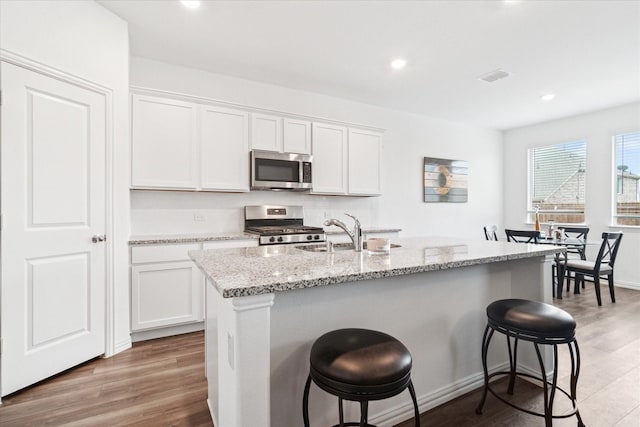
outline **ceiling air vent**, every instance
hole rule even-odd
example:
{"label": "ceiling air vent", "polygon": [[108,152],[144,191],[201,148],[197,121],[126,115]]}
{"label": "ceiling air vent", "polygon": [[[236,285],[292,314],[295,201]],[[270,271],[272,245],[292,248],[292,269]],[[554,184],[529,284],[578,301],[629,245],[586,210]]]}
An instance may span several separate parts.
{"label": "ceiling air vent", "polygon": [[477,79],[484,81],[488,83],[492,83],[496,81],[507,77],[511,75],[510,74],[501,69],[497,69],[481,76]]}

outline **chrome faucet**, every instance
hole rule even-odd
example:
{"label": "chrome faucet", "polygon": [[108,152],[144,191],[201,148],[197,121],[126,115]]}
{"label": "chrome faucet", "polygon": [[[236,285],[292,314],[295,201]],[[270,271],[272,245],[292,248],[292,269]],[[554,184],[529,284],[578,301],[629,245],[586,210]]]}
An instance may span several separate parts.
{"label": "chrome faucet", "polygon": [[334,225],[344,230],[351,239],[353,243],[355,252],[361,252],[363,249],[363,238],[362,234],[361,225],[358,219],[354,216],[350,214],[346,213],[344,214],[354,219],[355,220],[353,231],[349,231],[347,227],[342,221],[335,219],[330,219],[325,221],[324,224],[326,226],[330,226]]}

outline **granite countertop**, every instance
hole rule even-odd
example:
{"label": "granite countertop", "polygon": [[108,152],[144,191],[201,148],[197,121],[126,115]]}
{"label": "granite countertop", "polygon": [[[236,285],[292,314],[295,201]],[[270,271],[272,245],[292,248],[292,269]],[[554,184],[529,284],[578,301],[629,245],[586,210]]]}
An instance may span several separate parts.
{"label": "granite countertop", "polygon": [[[189,243],[232,240],[257,240],[259,236],[255,234],[240,232],[227,232],[223,233],[202,233],[180,234],[139,235],[130,237],[129,242],[129,246],[156,244]],[[364,234],[381,233],[389,233],[400,232],[402,229],[394,228],[362,228]],[[325,233],[328,235],[347,234],[344,231],[336,227],[332,227],[329,229],[325,229]]]}
{"label": "granite countertop", "polygon": [[257,240],[259,236],[255,234],[240,232],[227,232],[225,233],[204,233],[182,234],[147,235],[131,236],[129,242],[130,246],[140,245],[157,244],[188,243],[234,240]]}
{"label": "granite countertop", "polygon": [[400,248],[392,248],[390,255],[370,255],[366,252],[340,251],[332,253],[310,252],[298,249],[296,245],[278,245],[247,248],[190,251],[189,255],[225,298],[247,296],[371,279],[498,262],[549,255],[566,250],[557,246],[446,238],[425,237],[419,238],[393,239],[393,243],[400,244]]}
{"label": "granite countertop", "polygon": [[[399,228],[392,228],[366,227],[362,227],[362,234],[389,233],[398,233],[403,230]],[[325,230],[325,234],[330,235],[347,234],[343,230],[337,227],[327,227],[323,229]]]}

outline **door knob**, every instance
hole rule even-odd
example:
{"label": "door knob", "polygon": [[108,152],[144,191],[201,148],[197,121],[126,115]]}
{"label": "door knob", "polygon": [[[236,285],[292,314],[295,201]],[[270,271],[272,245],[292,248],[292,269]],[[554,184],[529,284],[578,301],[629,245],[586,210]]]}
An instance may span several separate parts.
{"label": "door knob", "polygon": [[92,242],[94,243],[103,242],[106,240],[106,236],[104,235],[94,235],[92,238]]}

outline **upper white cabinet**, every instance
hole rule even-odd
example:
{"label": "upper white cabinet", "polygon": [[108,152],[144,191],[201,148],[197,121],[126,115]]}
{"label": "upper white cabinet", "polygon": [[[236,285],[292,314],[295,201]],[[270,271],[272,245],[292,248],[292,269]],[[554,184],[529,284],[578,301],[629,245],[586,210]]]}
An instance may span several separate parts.
{"label": "upper white cabinet", "polygon": [[203,105],[165,98],[134,94],[132,100],[132,188],[143,188],[224,191],[242,192],[249,191],[249,169],[248,112],[209,105]]}
{"label": "upper white cabinet", "polygon": [[313,188],[312,192],[316,194],[346,194],[348,189],[347,181],[348,131],[346,127],[313,122],[313,159],[312,174]]}
{"label": "upper white cabinet", "polygon": [[202,105],[201,110],[201,188],[205,190],[230,191],[249,191],[249,155],[248,132],[248,113],[238,110],[214,106]]}
{"label": "upper white cabinet", "polygon": [[351,195],[381,195],[381,179],[380,175],[381,167],[381,134],[374,132],[350,128],[349,130],[348,151],[348,193]]}
{"label": "upper white cabinet", "polygon": [[251,149],[255,149],[282,152],[282,117],[253,113],[251,115]]}
{"label": "upper white cabinet", "polygon": [[132,186],[140,188],[161,188],[196,189],[198,184],[198,177],[196,165],[197,147],[197,106],[190,103],[168,99],[137,95],[133,95],[132,100]]}
{"label": "upper white cabinet", "polygon": [[251,113],[251,149],[255,149],[280,152],[311,154],[311,122],[309,121],[286,118],[275,116],[256,113]]}
{"label": "upper white cabinet", "polygon": [[284,118],[283,121],[283,151],[292,153],[311,154],[312,141],[311,136],[311,121]]}
{"label": "upper white cabinet", "polygon": [[204,102],[200,99],[190,102],[142,93],[132,94],[132,188],[235,192],[248,192],[250,188],[250,170],[249,153],[251,149],[313,155],[312,176],[314,194],[366,196],[381,195],[381,158],[382,134],[371,130],[254,112],[222,106],[214,101]]}
{"label": "upper white cabinet", "polygon": [[358,196],[373,196],[381,194],[381,133],[320,123],[313,123],[313,194],[351,195]]}

